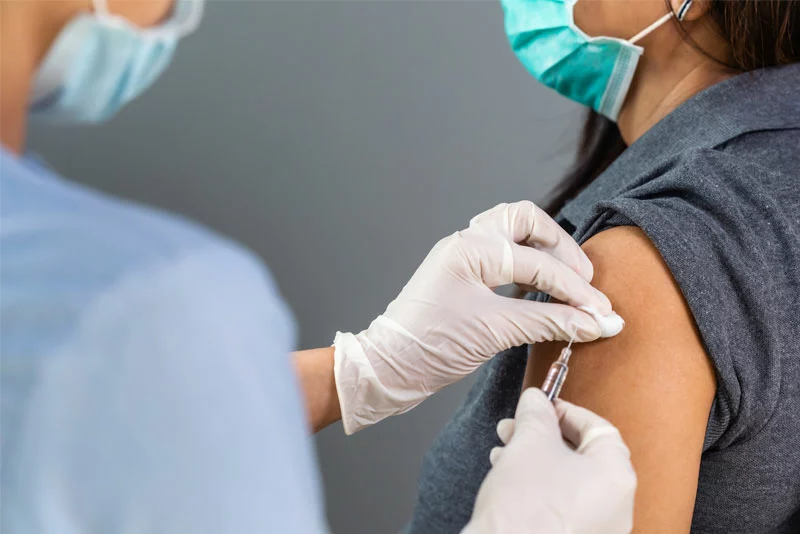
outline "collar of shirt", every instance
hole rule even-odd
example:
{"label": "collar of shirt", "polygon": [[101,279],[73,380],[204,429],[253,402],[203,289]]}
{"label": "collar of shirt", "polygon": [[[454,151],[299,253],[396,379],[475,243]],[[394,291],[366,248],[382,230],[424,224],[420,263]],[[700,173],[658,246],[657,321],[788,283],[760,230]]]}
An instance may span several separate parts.
{"label": "collar of shirt", "polygon": [[686,150],[693,148],[712,148],[749,132],[800,128],[800,101],[797,97],[797,89],[800,85],[800,63],[744,73],[719,83],[697,94],[685,102],[650,129],[633,144],[598,177],[561,210],[559,217],[579,228],[590,215],[595,204],[611,198],[633,180]]}

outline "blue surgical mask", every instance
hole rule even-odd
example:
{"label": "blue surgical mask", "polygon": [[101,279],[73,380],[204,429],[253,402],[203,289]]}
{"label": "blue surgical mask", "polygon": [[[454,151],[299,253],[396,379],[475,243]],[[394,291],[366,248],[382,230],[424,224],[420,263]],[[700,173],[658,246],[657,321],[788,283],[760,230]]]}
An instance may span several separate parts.
{"label": "blue surgical mask", "polygon": [[577,0],[501,0],[505,15],[505,30],[512,49],[518,58],[534,78],[566,97],[591,108],[615,122],[628,91],[643,48],[634,44],[665,23],[673,16],[682,21],[693,0],[684,0],[677,14],[670,12],[629,40],[607,37],[590,37],[574,24],[573,9]]}
{"label": "blue surgical mask", "polygon": [[39,69],[34,83],[30,109],[31,116],[67,123],[95,123],[110,119],[126,104],[144,92],[168,66],[180,37],[194,30],[199,22],[202,12],[202,0],[176,0],[170,20],[157,27],[142,29],[122,18],[109,13],[104,0],[94,0],[95,12],[79,14],[65,26],[52,45]]}

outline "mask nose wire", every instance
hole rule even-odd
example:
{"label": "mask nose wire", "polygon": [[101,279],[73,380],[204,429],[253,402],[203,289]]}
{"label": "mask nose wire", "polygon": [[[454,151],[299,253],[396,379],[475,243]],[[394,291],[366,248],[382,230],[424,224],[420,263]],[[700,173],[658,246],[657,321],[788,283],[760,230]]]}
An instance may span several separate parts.
{"label": "mask nose wire", "polygon": [[692,0],[684,0],[677,13],[671,12],[666,14],[657,20],[652,24],[627,41],[631,44],[634,44],[642,39],[654,31],[668,21],[671,17],[675,16],[678,21],[682,21],[692,5]]}

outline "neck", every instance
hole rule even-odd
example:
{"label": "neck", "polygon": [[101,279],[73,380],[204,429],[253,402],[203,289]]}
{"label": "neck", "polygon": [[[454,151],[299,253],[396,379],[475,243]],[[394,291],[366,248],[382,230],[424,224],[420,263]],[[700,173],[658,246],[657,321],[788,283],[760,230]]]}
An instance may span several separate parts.
{"label": "neck", "polygon": [[37,58],[33,47],[25,45],[31,41],[26,34],[27,28],[18,18],[19,10],[15,10],[12,2],[0,2],[0,141],[5,148],[19,155],[24,149],[28,103],[32,80],[37,62]]}
{"label": "neck", "polygon": [[86,9],[86,0],[62,0],[55,2],[6,1],[0,0],[0,141],[5,148],[18,154],[24,151],[25,139],[29,102],[33,82],[38,66],[60,30],[75,13],[82,9]]}
{"label": "neck", "polygon": [[[678,50],[660,66],[657,62],[648,61],[646,57],[642,57],[628,95],[618,118],[618,124],[622,138],[629,146],[648,130],[682,103],[703,90],[733,75],[733,73],[692,49]],[[681,54],[685,57],[674,57]]]}

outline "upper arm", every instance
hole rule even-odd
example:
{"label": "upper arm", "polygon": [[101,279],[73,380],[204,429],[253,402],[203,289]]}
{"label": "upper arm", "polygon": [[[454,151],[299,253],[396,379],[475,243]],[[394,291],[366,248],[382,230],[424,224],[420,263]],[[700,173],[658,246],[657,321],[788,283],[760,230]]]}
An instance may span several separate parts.
{"label": "upper arm", "polygon": [[[633,227],[617,227],[600,233],[586,242],[583,247],[595,267],[594,285],[609,297],[615,309],[626,321],[625,329],[616,337],[574,346],[569,373],[561,397],[596,412],[617,426],[629,447],[639,483],[636,497],[634,531],[644,533],[689,532],[698,482],[699,466],[709,413],[716,389],[715,375],[690,311],[679,288],[658,251],[640,229]],[[552,361],[564,344],[537,344],[529,361],[525,386],[540,386]]]}

